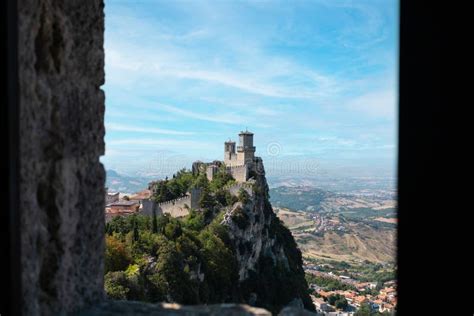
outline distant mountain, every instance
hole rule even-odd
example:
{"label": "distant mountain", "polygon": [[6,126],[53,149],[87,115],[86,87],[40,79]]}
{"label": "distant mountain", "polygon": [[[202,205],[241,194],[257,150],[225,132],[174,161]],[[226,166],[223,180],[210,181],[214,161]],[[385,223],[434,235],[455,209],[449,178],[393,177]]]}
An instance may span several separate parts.
{"label": "distant mountain", "polygon": [[396,204],[396,193],[392,190],[382,190],[362,189],[351,191],[351,193],[337,193],[310,186],[283,186],[270,189],[270,202],[276,207],[282,207],[294,210],[325,212],[336,212],[348,210],[365,208],[370,209],[384,209],[395,208]]}
{"label": "distant mountain", "polygon": [[109,192],[118,192],[131,194],[142,190],[148,188],[148,183],[156,179],[151,177],[137,176],[132,176],[121,174],[114,170],[108,169],[106,172],[106,186],[109,190]]}
{"label": "distant mountain", "polygon": [[310,187],[319,188],[328,191],[340,193],[349,193],[361,190],[396,190],[396,182],[393,178],[384,176],[376,177],[335,176],[328,175],[321,175],[310,177],[295,176],[291,175],[267,176],[270,189],[271,188],[284,187]]}
{"label": "distant mountain", "polygon": [[383,211],[378,216],[365,210],[353,211],[353,213],[323,213],[315,215],[314,213],[301,211],[296,212],[285,209],[274,208],[278,216],[290,230],[296,241],[304,257],[328,260],[344,261],[354,263],[366,260],[378,263],[394,263],[396,259],[396,226],[393,222],[393,215]]}
{"label": "distant mountain", "polygon": [[120,177],[120,175],[114,170],[108,169],[110,170],[106,170],[106,173],[108,177]]}
{"label": "distant mountain", "polygon": [[396,196],[392,190],[383,190],[361,189],[347,193],[337,193],[309,186],[297,186],[291,187],[284,186],[270,189],[270,200],[279,217],[291,231],[304,256],[313,258],[352,261],[368,260],[374,262],[394,262],[396,249],[395,239],[396,227]]}
{"label": "distant mountain", "polygon": [[270,189],[270,202],[276,207],[283,207],[295,210],[319,211],[323,202],[327,199],[336,195],[335,193],[334,193],[317,188],[298,186],[292,187],[282,186],[280,187]]}

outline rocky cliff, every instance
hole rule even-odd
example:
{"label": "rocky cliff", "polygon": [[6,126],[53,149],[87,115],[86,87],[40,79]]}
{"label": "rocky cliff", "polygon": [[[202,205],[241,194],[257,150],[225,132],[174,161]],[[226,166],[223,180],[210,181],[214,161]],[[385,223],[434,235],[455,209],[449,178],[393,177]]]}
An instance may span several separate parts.
{"label": "rocky cliff", "polygon": [[239,281],[243,297],[246,303],[267,308],[273,312],[279,311],[285,305],[295,305],[310,310],[315,310],[308,293],[308,287],[304,275],[304,271],[302,267],[302,256],[292,235],[275,214],[269,201],[268,187],[262,163],[253,173],[255,181],[252,189],[247,191],[248,195],[242,191],[238,202],[229,207],[224,216],[222,224],[228,228],[228,233],[235,250],[238,267]]}
{"label": "rocky cliff", "polygon": [[198,304],[241,303],[264,308],[276,314],[289,305],[295,308],[314,310],[303,271],[301,254],[290,232],[276,216],[269,201],[268,188],[261,160],[256,160],[250,171],[252,179],[244,183],[237,182],[225,171],[217,172],[210,183],[205,174],[200,172],[183,171],[161,184],[161,191],[165,193],[178,186],[182,190],[197,187],[202,190],[198,203],[199,209],[191,209],[188,215],[178,218],[167,215],[157,216],[135,215],[115,218],[106,225],[105,288],[107,296],[112,299],[148,301],[152,303],[165,302],[193,305]]}

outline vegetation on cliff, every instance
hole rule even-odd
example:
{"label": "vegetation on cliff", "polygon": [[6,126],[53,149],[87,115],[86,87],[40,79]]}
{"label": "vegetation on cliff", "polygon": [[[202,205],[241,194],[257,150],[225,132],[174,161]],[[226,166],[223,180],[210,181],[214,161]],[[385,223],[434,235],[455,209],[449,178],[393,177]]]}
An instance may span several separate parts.
{"label": "vegetation on cliff", "polygon": [[127,217],[116,217],[108,224],[106,240],[105,273],[105,289],[108,296],[115,299],[140,300],[152,302],[165,301],[193,304],[214,303],[239,300],[233,288],[238,279],[234,254],[223,226],[219,224],[218,217],[206,226],[203,213],[193,212],[182,221],[165,215],[157,218],[157,232],[153,232],[153,218],[140,215],[134,215]]}
{"label": "vegetation on cliff", "polygon": [[[259,180],[260,186],[254,186],[253,197],[246,190],[240,190],[236,197],[224,188],[233,183],[233,178],[222,170],[209,182],[204,174],[193,175],[190,171],[182,170],[171,179],[154,183],[155,199],[158,201],[179,196],[191,188],[196,187],[201,188],[200,211],[191,210],[188,216],[178,219],[167,215],[154,217],[138,215],[116,217],[106,225],[105,286],[106,296],[115,299],[138,300],[152,302],[175,302],[183,304],[207,304],[229,302],[243,302],[266,308],[275,312],[295,300],[308,309],[315,310],[310,299],[302,265],[301,254],[290,232],[279,220],[272,211],[264,178]],[[258,258],[257,262],[248,269],[248,276],[242,279],[239,274],[249,256]],[[253,248],[256,243],[271,245],[265,251]],[[254,238],[253,233],[261,237],[259,241]],[[224,218],[229,214],[228,223]],[[239,234],[246,236],[244,241]]]}

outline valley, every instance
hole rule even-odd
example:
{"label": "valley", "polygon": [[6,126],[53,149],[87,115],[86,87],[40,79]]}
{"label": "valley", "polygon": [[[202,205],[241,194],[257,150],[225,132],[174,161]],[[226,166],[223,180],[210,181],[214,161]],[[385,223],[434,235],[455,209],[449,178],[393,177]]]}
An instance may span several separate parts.
{"label": "valley", "polygon": [[392,191],[382,190],[363,195],[359,192],[353,193],[336,193],[310,187],[278,187],[270,190],[271,201],[276,214],[291,231],[305,258],[321,259],[351,262],[356,264],[366,260],[375,263],[394,263],[396,256],[396,202]]}

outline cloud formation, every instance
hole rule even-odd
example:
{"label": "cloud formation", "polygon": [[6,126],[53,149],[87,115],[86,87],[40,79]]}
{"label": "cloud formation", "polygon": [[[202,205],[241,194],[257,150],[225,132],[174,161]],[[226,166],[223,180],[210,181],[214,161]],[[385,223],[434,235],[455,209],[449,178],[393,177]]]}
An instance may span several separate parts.
{"label": "cloud formation", "polygon": [[108,150],[103,160],[105,164],[117,164],[121,158],[119,153],[131,145],[145,156],[152,150],[172,150],[178,153],[180,149],[190,155],[215,159],[221,158],[221,142],[247,127],[255,132],[257,147],[276,140],[281,144],[288,156],[305,153],[331,160],[349,156],[356,160],[372,161],[378,157],[395,160],[397,85],[397,2],[369,0],[363,2],[322,0],[309,2],[259,1],[225,2],[174,2],[156,0],[131,3],[109,1],[105,7],[106,13],[105,53],[106,59],[106,142]]}

